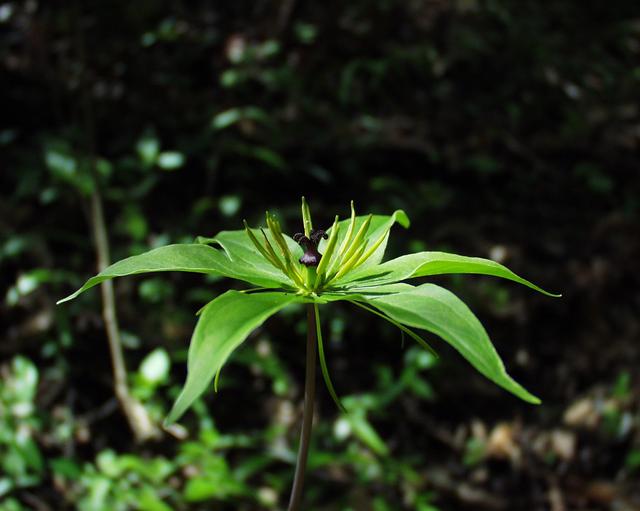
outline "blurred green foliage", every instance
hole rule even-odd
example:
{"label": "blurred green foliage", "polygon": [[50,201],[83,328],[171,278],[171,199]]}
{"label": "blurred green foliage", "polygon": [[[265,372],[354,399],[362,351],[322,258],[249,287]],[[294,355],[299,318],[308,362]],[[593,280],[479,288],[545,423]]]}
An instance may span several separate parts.
{"label": "blurred green foliage", "polygon": [[34,437],[40,425],[35,408],[35,400],[38,381],[38,371],[32,362],[25,358],[18,356],[13,359],[11,365],[7,368],[0,386],[0,455],[0,461],[2,469],[2,476],[0,480],[0,496],[6,495],[13,489],[35,485],[40,482],[44,468],[43,457]]}
{"label": "blurred green foliage", "polygon": [[[147,454],[118,453],[109,447],[100,450],[92,463],[72,455],[44,458],[35,438],[46,438],[50,448],[70,442],[70,432],[44,410],[37,411],[34,403],[38,381],[38,369],[27,359],[17,356],[6,368],[0,394],[3,411],[0,415],[0,450],[3,467],[0,489],[4,496],[19,488],[34,489],[50,477],[69,503],[82,511],[123,510],[164,511],[170,509],[185,509],[192,504],[202,502],[236,502],[240,509],[255,509],[256,504],[268,509],[278,509],[288,490],[286,472],[273,468],[285,462],[290,467],[296,457],[293,447],[283,447],[287,428],[277,424],[248,435],[223,435],[216,428],[204,404],[200,401],[195,408],[198,419],[198,435],[192,440],[181,442],[172,457]],[[387,456],[388,449],[368,415],[382,409],[401,394],[412,390],[421,398],[432,399],[433,395],[427,381],[414,379],[434,365],[433,355],[412,347],[406,354],[406,364],[394,385],[389,383],[389,368],[381,366],[380,385],[370,393],[345,397],[344,404],[350,408],[350,414],[336,420],[332,429],[329,424],[321,425],[322,448],[311,452],[310,465],[313,469],[332,467],[354,472],[361,484],[380,484],[391,487],[405,481],[408,499],[421,509],[436,509],[427,506],[428,494],[420,491],[420,477],[411,466],[416,460],[395,460]],[[155,419],[159,421],[166,412],[157,396],[158,387],[168,381],[170,360],[166,351],[157,348],[147,356],[132,377],[133,393],[143,401]],[[260,359],[266,360],[261,366],[276,388],[287,389],[281,382],[291,377],[262,341],[257,350],[244,349],[234,362],[251,367]],[[1,511],[29,509],[13,498],[0,501]],[[375,499],[375,508],[388,509],[382,497]],[[232,468],[227,460],[232,457],[237,460]],[[71,418],[69,424],[73,429],[78,427]],[[281,472],[285,479],[273,479]],[[256,480],[263,483],[256,492]],[[255,448],[270,446],[265,452]]]}

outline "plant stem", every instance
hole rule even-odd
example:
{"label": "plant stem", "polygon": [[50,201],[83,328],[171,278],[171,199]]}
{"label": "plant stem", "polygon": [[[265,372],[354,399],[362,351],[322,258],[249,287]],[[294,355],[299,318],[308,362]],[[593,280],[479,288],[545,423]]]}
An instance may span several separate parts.
{"label": "plant stem", "polygon": [[317,345],[315,309],[313,304],[307,304],[307,339],[306,354],[305,387],[303,418],[298,455],[288,511],[299,511],[302,498],[302,494],[310,440],[312,428],[315,397]]}

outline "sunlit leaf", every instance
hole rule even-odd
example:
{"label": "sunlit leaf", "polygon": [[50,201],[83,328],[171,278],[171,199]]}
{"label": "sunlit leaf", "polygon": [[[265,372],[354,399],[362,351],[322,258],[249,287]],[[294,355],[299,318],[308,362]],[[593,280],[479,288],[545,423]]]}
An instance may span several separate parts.
{"label": "sunlit leaf", "polygon": [[233,108],[216,114],[213,119],[211,124],[214,129],[219,130],[229,127],[244,119],[260,122],[265,124],[269,122],[269,118],[265,111],[259,108],[252,106],[245,106],[247,107]]}
{"label": "sunlit leaf", "polygon": [[238,347],[254,329],[261,325],[267,318],[298,299],[295,295],[277,292],[271,292],[248,294],[235,291],[228,291],[212,301],[202,310],[189,347],[188,366],[188,376],[183,389],[166,420],[169,424],[176,421],[186,410],[205,390],[234,349]]}
{"label": "sunlit leaf", "polygon": [[136,150],[141,161],[148,166],[152,166],[156,162],[160,149],[160,145],[159,140],[155,136],[148,134],[139,139],[136,145]]}
{"label": "sunlit leaf", "polygon": [[165,349],[157,348],[145,357],[140,366],[140,373],[148,383],[157,384],[164,382],[168,376],[171,362],[168,354]]}
{"label": "sunlit leaf", "polygon": [[[254,245],[245,231],[222,231],[209,241],[222,247],[232,261],[253,266],[266,274],[273,275],[274,279],[280,279],[281,282],[290,283],[289,278],[267,261],[260,253]],[[302,254],[302,250],[300,246],[288,236],[284,235],[285,242],[294,259],[297,260]],[[277,244],[271,232],[267,229],[262,230],[258,229],[252,229],[251,232],[259,239],[263,239],[263,231],[269,240],[272,246],[277,248]],[[277,255],[281,256],[281,252]]]}
{"label": "sunlit leaf", "polygon": [[192,272],[224,276],[243,280],[258,286],[273,287],[280,287],[282,281],[287,281],[285,276],[277,280],[267,273],[263,272],[257,267],[231,261],[224,252],[202,244],[178,244],[161,247],[139,255],[130,257],[113,264],[97,275],[89,279],[82,287],[72,294],[57,303],[61,303],[72,299],[88,289],[106,280],[118,277],[144,273],[170,271]]}
{"label": "sunlit leaf", "polygon": [[358,286],[375,286],[400,281],[411,278],[445,274],[476,274],[494,276],[514,281],[549,296],[560,296],[546,291],[527,280],[519,276],[504,266],[494,261],[476,257],[470,257],[442,252],[420,252],[399,257],[376,266],[372,267],[346,275],[339,283],[347,284],[351,287]]}
{"label": "sunlit leaf", "polygon": [[364,297],[363,302],[381,311],[393,319],[409,327],[424,329],[437,335],[450,344],[480,372],[494,382],[527,402],[537,404],[541,401],[531,394],[508,375],[501,360],[482,325],[465,304],[451,292],[434,284],[425,284],[406,291],[382,296]]}
{"label": "sunlit leaf", "polygon": [[174,170],[179,168],[184,165],[185,158],[183,154],[179,152],[175,151],[162,151],[158,156],[157,164],[161,169],[166,170]]}
{"label": "sunlit leaf", "polygon": [[222,214],[228,217],[234,216],[239,210],[241,206],[242,202],[242,198],[238,195],[227,195],[221,197],[218,204],[219,209]]}

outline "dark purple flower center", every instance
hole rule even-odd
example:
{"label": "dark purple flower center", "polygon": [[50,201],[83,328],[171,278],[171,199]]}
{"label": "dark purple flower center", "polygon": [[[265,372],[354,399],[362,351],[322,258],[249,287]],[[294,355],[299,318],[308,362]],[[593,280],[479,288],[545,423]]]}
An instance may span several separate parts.
{"label": "dark purple flower center", "polygon": [[294,234],[293,239],[303,248],[304,253],[298,261],[308,267],[313,266],[318,266],[319,263],[322,256],[317,249],[321,239],[327,239],[328,236],[324,230],[318,229],[320,230],[313,230],[308,237],[302,233],[298,233]]}

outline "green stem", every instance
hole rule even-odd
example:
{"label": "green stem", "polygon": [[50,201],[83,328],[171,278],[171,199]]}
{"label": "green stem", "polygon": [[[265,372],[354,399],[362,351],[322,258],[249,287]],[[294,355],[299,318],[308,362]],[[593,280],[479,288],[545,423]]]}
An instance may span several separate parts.
{"label": "green stem", "polygon": [[299,511],[302,498],[302,494],[310,440],[312,428],[315,396],[317,346],[316,329],[316,318],[314,304],[307,304],[307,335],[305,381],[305,391],[302,426],[297,460],[293,484],[289,504],[288,511]]}

